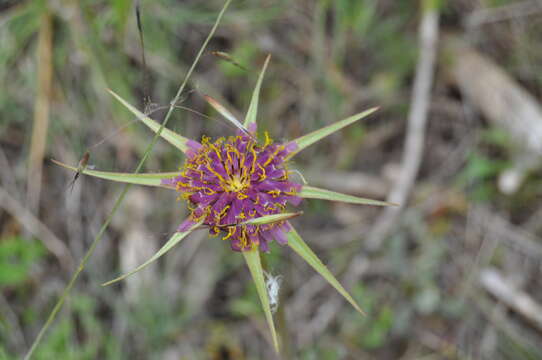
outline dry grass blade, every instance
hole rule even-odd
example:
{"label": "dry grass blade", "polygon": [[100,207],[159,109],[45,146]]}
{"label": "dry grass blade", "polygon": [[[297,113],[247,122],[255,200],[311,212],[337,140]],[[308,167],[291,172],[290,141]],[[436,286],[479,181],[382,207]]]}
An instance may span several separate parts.
{"label": "dry grass blade", "polygon": [[52,54],[52,24],[51,15],[46,11],[42,16],[42,21],[39,34],[37,53],[36,59],[38,64],[38,83],[36,100],[34,104],[34,119],[30,149],[27,182],[27,201],[29,209],[35,214],[38,210],[42,181],[42,172],[44,155],[49,124],[50,98],[52,89],[52,75],[53,71]]}

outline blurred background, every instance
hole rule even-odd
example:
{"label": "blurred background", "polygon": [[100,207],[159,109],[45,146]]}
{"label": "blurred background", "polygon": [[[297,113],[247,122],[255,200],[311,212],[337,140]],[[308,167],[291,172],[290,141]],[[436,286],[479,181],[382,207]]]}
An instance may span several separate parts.
{"label": "blurred background", "polygon": [[[373,106],[381,106],[377,114],[329,137],[301,153],[290,167],[300,170],[313,185],[355,195],[398,202],[403,207],[388,209],[311,200],[302,203],[303,217],[292,220],[301,235],[351,292],[368,315],[362,317],[295,254],[275,244],[266,258],[272,274],[282,276],[280,306],[275,318],[282,339],[284,359],[542,359],[542,186],[540,160],[542,146],[542,2],[537,0],[452,0],[436,2],[384,0],[287,1],[273,0],[234,0],[189,83],[182,105],[203,113],[217,121],[178,109],[167,126],[188,137],[221,136],[232,132],[200,96],[208,93],[242,117],[266,53],[273,55],[260,96],[259,125],[278,140],[291,139]],[[87,149],[96,170],[132,172],[153,135],[105,91],[109,87],[142,110],[146,92],[154,103],[152,117],[161,121],[165,113],[158,108],[170,102],[224,2],[220,1],[140,1],[148,72],[143,67],[133,0],[92,1],[88,0],[4,1],[0,5],[0,359],[19,359],[28,349],[112,207],[123,185],[81,176],[71,191],[67,188],[74,174],[50,163],[51,157],[75,166]],[[133,186],[34,358],[39,359],[276,359],[257,294],[242,257],[217,238],[209,238],[205,231],[197,232],[150,267],[120,284],[103,288],[99,284],[145,261],[161,246],[187,214],[175,193],[163,189]],[[176,171],[184,161],[178,152],[160,139],[143,171]],[[211,51],[228,52],[246,71],[214,55]]]}

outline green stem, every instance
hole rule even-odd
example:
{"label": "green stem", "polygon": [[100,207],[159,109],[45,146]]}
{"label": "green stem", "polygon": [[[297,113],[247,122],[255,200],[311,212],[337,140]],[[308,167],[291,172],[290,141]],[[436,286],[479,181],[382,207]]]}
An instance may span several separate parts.
{"label": "green stem", "polygon": [[[30,349],[23,360],[29,360],[40,343],[45,333],[55,319],[58,312],[61,308],[74,285],[79,275],[85,267],[97,246],[100,242],[114,215],[120,206],[132,184],[126,184],[123,189],[120,195],[116,201],[111,212],[105,221],[79,265],[50,314],[47,320],[34,341]],[[205,49],[208,43],[214,34],[219,23],[231,0],[227,0],[219,14],[209,34],[204,42],[171,103],[168,111],[160,128],[147,147],[143,156],[136,168],[134,174],[139,173],[158,139],[162,131],[167,124],[172,113],[193,71]]]}

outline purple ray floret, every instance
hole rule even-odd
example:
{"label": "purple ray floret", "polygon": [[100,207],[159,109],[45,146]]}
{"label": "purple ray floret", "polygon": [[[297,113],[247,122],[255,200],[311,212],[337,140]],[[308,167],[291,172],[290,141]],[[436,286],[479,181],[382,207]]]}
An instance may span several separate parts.
{"label": "purple ray floret", "polygon": [[190,217],[179,227],[178,231],[186,231],[199,221],[209,226],[211,234],[216,235],[223,233],[225,239],[229,240],[233,251],[245,251],[258,247],[262,251],[269,251],[268,243],[274,239],[281,244],[287,243],[285,232],[289,230],[289,225],[283,221],[261,225],[250,225],[242,224],[248,220],[284,212],[287,203],[297,206],[303,200],[296,194],[302,189],[300,185],[289,180],[285,160],[286,156],[297,149],[290,143],[286,145],[272,143],[266,132],[264,145],[259,144],[252,138],[243,134],[227,138],[220,138],[213,142],[205,136],[200,144],[194,141],[191,145],[183,170],[178,177],[163,180],[163,184],[175,187],[189,203]]}

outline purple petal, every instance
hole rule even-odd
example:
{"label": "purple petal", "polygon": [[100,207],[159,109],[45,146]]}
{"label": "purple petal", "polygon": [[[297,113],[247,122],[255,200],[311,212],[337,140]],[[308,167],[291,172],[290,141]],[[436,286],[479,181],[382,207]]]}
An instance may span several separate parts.
{"label": "purple petal", "polygon": [[291,153],[297,150],[298,148],[298,146],[296,142],[295,141],[291,141],[286,144],[285,145],[285,150],[289,153]]}
{"label": "purple petal", "polygon": [[270,249],[269,248],[268,241],[260,237],[260,242],[259,247],[260,251],[267,253],[269,253]]}
{"label": "purple petal", "polygon": [[188,218],[178,227],[177,232],[185,232],[192,228],[196,223],[190,218]]}
{"label": "purple petal", "polygon": [[257,124],[253,122],[254,123],[250,123],[248,127],[248,131],[254,134],[256,133],[257,129]]}
{"label": "purple petal", "polygon": [[273,235],[275,239],[279,244],[283,245],[287,244],[288,240],[286,236],[284,231],[283,231],[282,227],[278,226],[275,226],[270,230]]}
{"label": "purple petal", "polygon": [[178,182],[176,178],[163,178],[165,179],[161,179],[161,185],[168,186],[176,188],[177,182]]}
{"label": "purple petal", "polygon": [[202,144],[194,140],[189,139],[186,144],[189,147],[195,151],[199,151],[202,147]]}

